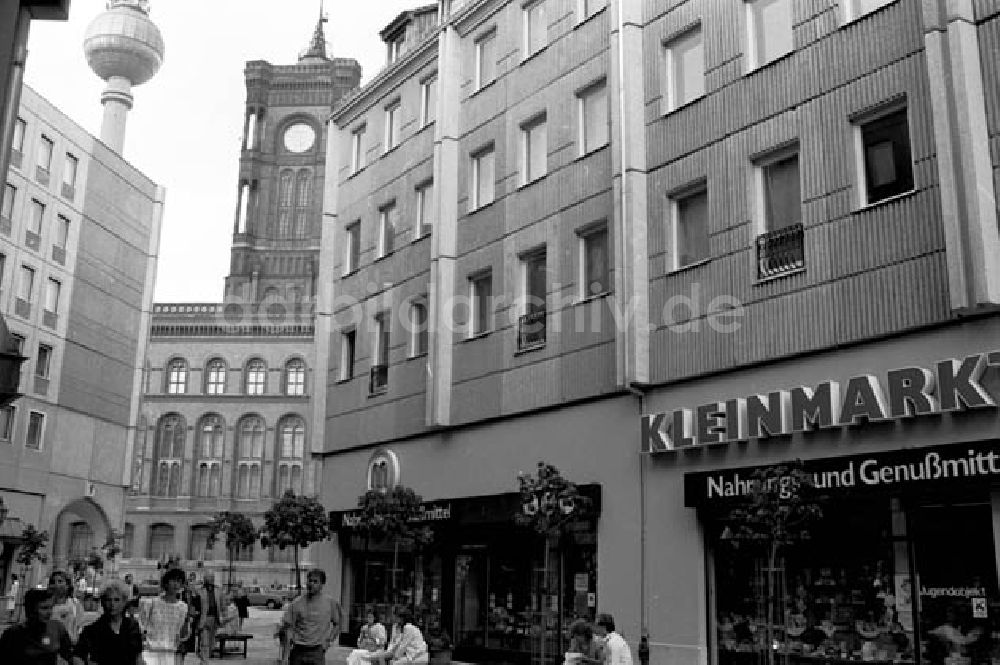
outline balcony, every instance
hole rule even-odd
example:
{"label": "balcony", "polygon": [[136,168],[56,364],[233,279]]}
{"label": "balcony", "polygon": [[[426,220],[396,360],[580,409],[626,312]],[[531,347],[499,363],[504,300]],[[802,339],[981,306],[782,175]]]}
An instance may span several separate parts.
{"label": "balcony", "polygon": [[519,317],[518,328],[518,351],[522,351],[544,346],[546,342],[546,309],[543,307],[538,307],[526,314]]}
{"label": "balcony", "polygon": [[802,223],[796,223],[758,236],[756,242],[758,279],[763,280],[798,271],[805,267],[804,258],[804,229]]}
{"label": "balcony", "polygon": [[370,372],[369,395],[375,395],[386,392],[388,384],[388,365],[384,364],[372,366]]}

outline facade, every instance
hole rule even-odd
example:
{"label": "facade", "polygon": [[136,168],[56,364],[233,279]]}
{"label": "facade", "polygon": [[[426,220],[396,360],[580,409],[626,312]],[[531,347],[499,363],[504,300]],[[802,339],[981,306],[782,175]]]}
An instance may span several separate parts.
{"label": "facade", "polygon": [[[996,560],[997,338],[1000,268],[996,197],[998,105],[996,44],[1000,5],[988,2],[693,0],[666,3],[453,1],[403,14],[385,30],[387,68],[336,107],[330,126],[320,283],[333,285],[318,306],[315,362],[329,375],[315,393],[316,421],[325,416],[321,492],[340,529],[337,542],[319,551],[323,566],[343,572],[340,593],[355,628],[367,607],[411,603],[427,623],[440,622],[454,639],[459,660],[537,663],[562,657],[569,622],[609,610],[633,648],[647,634],[652,663],[762,663],[767,649],[795,663],[825,658],[887,662],[989,662],[999,603]],[[783,553],[774,643],[764,646],[766,566],[721,540],[725,518],[757,467],[800,458],[829,498],[810,545]],[[549,461],[596,498],[594,515],[573,522],[553,548],[515,526],[517,474]],[[421,494],[436,539],[418,550],[363,539],[352,510],[365,490],[396,482]]]}
{"label": "facade", "polygon": [[[2,410],[0,423],[0,494],[10,511],[3,533],[16,537],[25,523],[50,533],[50,563],[59,568],[103,545],[111,530],[123,530],[124,498],[130,475],[128,463],[135,439],[143,361],[145,355],[164,191],[28,87],[24,88],[14,127],[11,157],[0,219],[1,306],[22,355],[29,357],[22,367],[20,400]],[[5,540],[1,571],[5,585],[18,540]]]}
{"label": "facade", "polygon": [[[315,386],[314,311],[327,135],[324,123],[337,99],[359,84],[361,66],[353,59],[328,58],[321,20],[308,47],[293,66],[248,61],[245,73],[247,96],[230,272],[225,282],[223,303],[166,303],[154,305],[143,386],[139,444],[134,455],[122,567],[141,579],[157,577],[157,565],[177,556],[189,567],[227,571],[227,553],[221,541],[214,549],[207,548],[208,524],[219,511],[245,512],[259,527],[264,513],[286,490],[309,494],[317,492],[312,405]],[[294,583],[292,552],[256,548],[236,554],[233,581],[264,585]]]}

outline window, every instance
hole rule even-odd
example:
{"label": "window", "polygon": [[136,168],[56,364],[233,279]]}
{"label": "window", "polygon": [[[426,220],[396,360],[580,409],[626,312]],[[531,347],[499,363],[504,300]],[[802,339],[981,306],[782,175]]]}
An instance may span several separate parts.
{"label": "window", "polygon": [[400,33],[390,39],[387,43],[387,63],[391,64],[397,61],[402,53],[405,40],[405,33]]}
{"label": "window", "polygon": [[48,378],[50,374],[50,368],[52,355],[53,351],[52,347],[44,344],[39,344],[35,365],[35,376],[43,378]]}
{"label": "window", "polygon": [[598,226],[589,228],[580,233],[580,254],[581,264],[580,278],[581,282],[580,297],[584,299],[606,293],[611,291],[608,243],[608,230],[606,222]]}
{"label": "window", "polygon": [[53,141],[47,137],[42,135],[38,145],[36,156],[36,167],[47,172],[50,170],[53,151]]}
{"label": "window", "polygon": [[401,116],[400,103],[398,100],[385,107],[385,143],[383,153],[388,152],[399,144],[400,140],[400,128]]}
{"label": "window", "polygon": [[344,275],[347,275],[359,268],[360,256],[361,228],[360,219],[345,228],[346,236],[344,266]]}
{"label": "window", "polygon": [[672,111],[704,95],[705,91],[704,50],[701,25],[698,26],[671,40],[665,44],[665,92],[666,112]]}
{"label": "window", "polygon": [[527,122],[521,127],[522,137],[521,146],[522,150],[521,159],[521,185],[527,184],[545,175],[547,170],[547,151],[546,116],[543,114]]}
{"label": "window", "polygon": [[166,561],[173,553],[174,527],[167,524],[157,524],[150,527],[148,558],[160,561]]}
{"label": "window", "polygon": [[220,395],[225,393],[227,370],[225,362],[220,359],[214,359],[209,362],[206,371],[206,393],[210,395]]}
{"label": "window", "polygon": [[66,192],[67,190],[71,193],[74,191],[76,182],[79,162],[75,156],[66,152],[66,157],[63,175],[63,191]]}
{"label": "window", "polygon": [[414,357],[426,354],[428,351],[428,312],[426,298],[422,298],[411,303],[410,308],[410,347],[409,356]]}
{"label": "window", "polygon": [[580,154],[583,155],[607,144],[609,140],[609,109],[606,82],[602,80],[579,93],[578,97],[579,119],[579,136]]}
{"label": "window", "polygon": [[673,200],[673,264],[671,268],[676,270],[708,258],[709,254],[708,221],[708,199],[707,190],[703,190]]}
{"label": "window", "polygon": [[437,106],[437,76],[436,74],[422,81],[421,88],[421,97],[420,126],[423,127],[435,121]]}
{"label": "window", "polygon": [[855,20],[875,11],[880,8],[893,2],[896,0],[846,0],[843,3],[845,11],[845,21],[848,22]]}
{"label": "window", "polygon": [[493,202],[495,194],[495,165],[494,148],[492,144],[472,156],[472,168],[471,209],[476,209],[487,205]]}
{"label": "window", "polygon": [[366,127],[362,126],[352,131],[351,156],[351,174],[356,173],[362,169],[364,165],[363,161],[364,157],[363,139]]}
{"label": "window", "polygon": [[241,425],[239,434],[238,457],[241,459],[258,459],[262,457],[263,453],[263,445],[265,428],[262,419],[256,416],[252,416],[244,419]]}
{"label": "window", "polygon": [[751,71],[777,59],[792,51],[794,46],[792,4],[792,0],[746,0],[748,38],[747,59],[747,71]]}
{"label": "window", "polygon": [[41,234],[45,205],[36,200],[32,199],[31,204],[31,214],[29,219],[27,228],[28,232],[36,236]]}
{"label": "window", "polygon": [[[189,560],[196,561],[213,560],[213,548],[208,547],[208,538],[212,527],[204,525],[199,525],[191,527],[189,538],[190,545]],[[203,471],[207,486],[208,470],[207,465],[202,465],[203,468],[199,471],[199,486]],[[205,494],[199,492],[199,496],[207,496],[207,490]]]}
{"label": "window", "polygon": [[580,0],[579,8],[581,20],[585,20],[605,8],[608,0]]}
{"label": "window", "polygon": [[25,447],[37,450],[41,449],[44,431],[45,414],[35,411],[30,411],[29,416],[28,427],[25,442]]}
{"label": "window", "polygon": [[469,334],[474,337],[491,331],[493,326],[492,279],[492,271],[485,271],[469,278],[470,286],[470,297],[471,305]]}
{"label": "window", "polygon": [[25,136],[26,136],[26,121],[18,116],[15,122],[11,146],[12,150],[23,153]]}
{"label": "window", "polygon": [[5,272],[6,260],[6,255],[0,252],[0,291],[2,288]]}
{"label": "window", "polygon": [[124,526],[122,540],[122,558],[129,559],[134,556],[134,545],[135,529],[133,523],[125,523]]}
{"label": "window", "polygon": [[2,205],[2,209],[0,209],[0,216],[7,220],[12,220],[13,216],[13,209],[15,201],[17,189],[13,184],[6,183]]}
{"label": "window", "polygon": [[209,460],[213,459],[220,460],[223,455],[223,451],[225,428],[223,421],[219,416],[208,416],[202,420],[198,453],[198,457],[203,460]]}
{"label": "window", "polygon": [[283,423],[280,429],[281,437],[279,454],[281,459],[301,459],[304,454],[304,435],[305,429],[303,421],[298,418],[288,418]]}
{"label": "window", "polygon": [[547,26],[545,14],[545,0],[538,0],[523,8],[524,26],[524,50],[526,59],[544,48],[547,44]]}
{"label": "window", "polygon": [[390,321],[388,313],[383,312],[375,315],[373,323],[374,336],[373,343],[372,366],[370,372],[369,393],[373,395],[383,393],[387,389],[390,342]]}
{"label": "window", "polygon": [[420,185],[416,188],[417,202],[417,221],[414,228],[414,237],[417,239],[431,233],[433,228],[431,207],[433,203],[433,182],[427,182]]}
{"label": "window", "polygon": [[45,297],[44,310],[52,314],[59,314],[59,308],[61,289],[61,282],[50,277],[47,282],[46,295]]}
{"label": "window", "polygon": [[20,285],[19,298],[24,301],[30,303],[33,298],[33,287],[35,276],[35,270],[28,266],[22,265],[21,268]]}
{"label": "window", "polygon": [[70,227],[70,220],[66,217],[58,214],[57,218],[57,222],[55,242],[55,247],[65,250],[67,246]]}
{"label": "window", "polygon": [[341,357],[340,380],[347,380],[353,378],[354,374],[355,355],[356,345],[356,331],[353,329],[342,332],[341,337]]}
{"label": "window", "polygon": [[762,190],[760,199],[763,204],[763,231],[775,231],[801,222],[801,198],[798,153],[780,158],[759,167]]}
{"label": "window", "polygon": [[22,355],[24,350],[25,337],[21,335],[15,333],[11,333],[10,338],[9,346],[11,350],[15,351],[18,355]]}
{"label": "window", "polygon": [[185,454],[186,425],[183,419],[175,413],[164,417],[159,421],[155,451],[157,461],[156,468],[155,485],[151,488],[154,495],[161,496],[177,496],[180,488],[181,461]]}
{"label": "window", "polygon": [[15,417],[17,408],[11,405],[0,407],[0,441],[7,443],[12,442],[13,438]]}
{"label": "window", "polygon": [[544,248],[524,254],[521,258],[522,266],[523,312],[518,321],[518,351],[544,346],[546,342],[546,330],[547,314],[546,309],[547,279],[546,252]]}
{"label": "window", "polygon": [[907,113],[907,109],[903,107],[870,120],[858,126],[860,137],[864,176],[860,183],[862,192],[861,201],[870,204],[913,190],[914,183]]}
{"label": "window", "polygon": [[181,359],[174,359],[167,365],[167,394],[183,394],[186,392],[187,370],[187,365],[185,361]]}
{"label": "window", "polygon": [[286,395],[295,396],[301,396],[305,394],[305,363],[300,359],[293,359],[286,364],[285,375],[285,389]]}
{"label": "window", "polygon": [[265,393],[266,381],[266,366],[263,360],[255,359],[248,362],[246,373],[246,395],[262,395]]}
{"label": "window", "polygon": [[94,536],[93,531],[87,522],[81,521],[79,522],[74,522],[70,524],[70,533],[69,554],[71,558],[79,558],[86,557],[91,551],[94,541]]}
{"label": "window", "polygon": [[392,253],[394,248],[396,208],[394,202],[386,205],[380,209],[379,220],[378,257],[382,258]]}
{"label": "window", "polygon": [[475,43],[475,90],[481,89],[495,80],[496,76],[496,55],[495,51],[496,35],[496,31],[492,31],[478,39]]}

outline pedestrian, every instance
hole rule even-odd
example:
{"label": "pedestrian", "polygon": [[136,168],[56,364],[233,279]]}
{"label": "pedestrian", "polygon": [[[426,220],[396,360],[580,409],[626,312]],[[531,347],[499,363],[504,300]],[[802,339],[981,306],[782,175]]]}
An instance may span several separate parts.
{"label": "pedestrian", "polygon": [[84,611],[82,604],[73,594],[74,587],[72,579],[69,573],[63,570],[55,570],[50,574],[48,587],[52,594],[53,601],[52,618],[62,623],[74,644],[79,637]]}
{"label": "pedestrian", "polygon": [[208,662],[215,644],[215,638],[216,632],[220,625],[223,614],[228,603],[224,603],[222,590],[215,585],[214,573],[209,571],[204,573],[202,585],[195,596],[196,608],[198,612],[198,627],[199,643],[198,650],[201,663],[204,664]]}
{"label": "pedestrian", "polygon": [[12,623],[16,619],[15,614],[20,586],[18,575],[14,572],[11,576],[11,581],[9,589],[9,595],[6,604],[6,609],[8,613],[8,618]]}
{"label": "pedestrian", "polygon": [[570,636],[569,649],[564,658],[564,665],[602,665],[604,660],[604,651],[602,645],[595,639],[593,630],[589,622],[583,619],[577,619],[570,626],[569,634]]}
{"label": "pedestrian", "polygon": [[373,654],[372,658],[383,658],[393,665],[424,664],[429,663],[429,655],[426,643],[420,630],[413,623],[413,615],[411,609],[404,607],[399,607],[394,610],[394,617],[393,638],[384,651]]}
{"label": "pedestrian", "polygon": [[248,617],[249,600],[246,590],[241,587],[237,589],[233,602],[236,606],[238,615],[238,627],[240,631],[242,631],[244,622]]}
{"label": "pedestrian", "polygon": [[614,618],[611,614],[602,613],[597,616],[595,634],[604,641],[605,665],[632,665],[632,660],[630,648],[622,636],[616,630]]}
{"label": "pedestrian", "polygon": [[326,652],[337,640],[341,624],[341,607],[335,599],[322,593],[326,578],[325,570],[313,569],[308,572],[306,580],[306,593],[297,597],[287,605],[282,618],[280,631],[282,642],[282,662],[291,665],[324,665]]}
{"label": "pedestrian", "polygon": [[173,568],[166,571],[161,578],[162,595],[151,599],[143,599],[140,603],[139,622],[145,636],[143,656],[146,665],[182,665],[184,656],[180,648],[191,632],[191,619],[188,614],[188,604],[181,600],[179,595],[185,582],[185,575],[183,569]]}
{"label": "pedestrian", "polygon": [[370,662],[385,648],[387,641],[387,633],[384,625],[379,622],[373,609],[368,609],[366,613],[366,622],[360,629],[357,648],[350,653],[347,658],[347,665],[365,665]]}
{"label": "pedestrian", "polygon": [[116,579],[110,579],[102,585],[99,597],[103,613],[96,621],[82,629],[80,638],[74,650],[75,657],[84,663],[96,665],[143,665],[142,660],[143,637],[138,622],[126,614],[131,594],[129,586],[123,582]]}
{"label": "pedestrian", "polygon": [[57,656],[68,662],[72,661],[72,643],[64,625],[52,618],[53,602],[52,592],[47,589],[30,589],[25,593],[24,604],[26,617],[24,622],[10,626],[0,637],[0,651],[5,665],[57,665]]}

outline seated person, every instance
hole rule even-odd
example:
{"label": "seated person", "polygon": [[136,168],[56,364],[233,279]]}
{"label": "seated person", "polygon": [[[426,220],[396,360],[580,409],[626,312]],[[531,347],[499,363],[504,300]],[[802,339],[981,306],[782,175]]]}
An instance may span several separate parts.
{"label": "seated person", "polygon": [[239,616],[237,606],[227,594],[223,594],[222,599],[222,608],[220,608],[219,624],[215,635],[231,635],[239,633]]}

